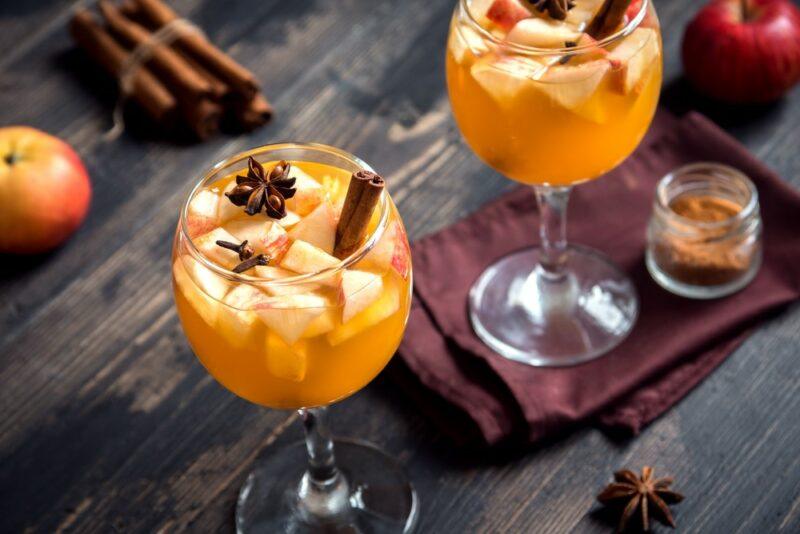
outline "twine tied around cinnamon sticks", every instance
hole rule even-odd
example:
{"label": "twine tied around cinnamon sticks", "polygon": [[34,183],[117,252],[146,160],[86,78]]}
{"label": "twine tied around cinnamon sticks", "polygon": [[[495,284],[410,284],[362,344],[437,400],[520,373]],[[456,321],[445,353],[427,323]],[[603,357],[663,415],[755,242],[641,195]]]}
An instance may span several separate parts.
{"label": "twine tied around cinnamon sticks", "polygon": [[204,35],[201,29],[184,18],[175,18],[150,35],[133,49],[120,67],[118,75],[118,80],[120,92],[113,113],[113,124],[111,129],[106,133],[105,138],[110,141],[118,138],[124,130],[124,119],[123,112],[125,103],[133,89],[134,74],[152,57],[154,49],[158,46],[169,46],[178,38],[188,33],[193,32]]}
{"label": "twine tied around cinnamon sticks", "polygon": [[84,8],[75,14],[70,25],[72,35],[77,44],[110,74],[116,78],[120,87],[120,97],[114,112],[114,125],[108,137],[116,137],[122,130],[122,108],[126,100],[135,100],[162,129],[181,126],[200,139],[206,139],[218,131],[222,123],[241,131],[249,131],[268,122],[274,110],[260,91],[259,85],[252,73],[213,45],[199,28],[177,15],[160,0],[126,0],[119,5],[107,0],[100,0],[97,5],[104,24],[99,22],[90,10]]}

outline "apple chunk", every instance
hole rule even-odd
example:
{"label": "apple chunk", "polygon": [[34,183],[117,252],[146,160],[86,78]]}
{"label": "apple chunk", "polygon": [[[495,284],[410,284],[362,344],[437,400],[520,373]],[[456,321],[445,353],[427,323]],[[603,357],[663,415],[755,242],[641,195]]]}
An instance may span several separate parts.
{"label": "apple chunk", "polygon": [[[339,260],[335,257],[328,254],[322,250],[306,242],[298,240],[294,242],[284,256],[280,264],[282,268],[299,273],[305,274],[316,273],[326,269],[334,267],[339,264]],[[331,285],[338,283],[337,277],[333,277],[332,279],[325,282]]]}
{"label": "apple chunk", "polygon": [[[293,283],[284,285],[265,283],[256,284],[264,291],[271,295],[277,296],[303,294],[312,293],[322,287],[317,283]],[[298,275],[296,273],[279,267],[269,266],[257,266],[254,274],[258,277],[273,280],[278,280]]]}
{"label": "apple chunk", "polygon": [[608,54],[608,59],[613,69],[613,87],[623,94],[639,93],[643,89],[654,64],[658,59],[660,45],[658,36],[655,30],[647,28],[637,28]]}
{"label": "apple chunk", "polygon": [[[208,296],[193,279],[190,275],[184,263],[185,262],[190,265],[196,265],[201,268],[192,258],[188,257],[177,258],[173,264],[173,270],[174,282],[180,292],[203,321],[207,324],[212,327],[216,324],[220,306],[218,302]],[[227,288],[219,287],[213,293],[223,297]]]}
{"label": "apple chunk", "polygon": [[527,18],[517,22],[508,34],[507,38],[510,42],[526,46],[545,48],[562,48],[566,46],[566,42],[575,42],[579,39],[581,34],[564,22],[550,19],[538,18]]}
{"label": "apple chunk", "polygon": [[295,185],[296,191],[294,197],[287,200],[287,208],[292,210],[301,216],[311,213],[325,198],[326,192],[322,185],[296,165],[292,164],[290,168],[289,177],[295,179]]}
{"label": "apple chunk", "polygon": [[341,280],[340,293],[340,299],[343,303],[342,319],[342,323],[345,324],[351,320],[357,314],[365,309],[380,297],[383,289],[382,276],[365,271],[347,270],[342,274]]}
{"label": "apple chunk", "polygon": [[245,214],[243,206],[235,206],[225,194],[232,191],[236,186],[236,179],[230,181],[219,196],[219,203],[218,218],[220,222],[223,222],[235,218],[240,217]]}
{"label": "apple chunk", "polygon": [[334,346],[340,344],[365,331],[369,328],[390,317],[397,312],[400,306],[400,296],[399,291],[396,285],[393,284],[388,286],[382,292],[379,298],[365,309],[356,315],[346,324],[341,325],[327,334],[327,338],[329,343]]}
{"label": "apple chunk", "polygon": [[518,0],[495,0],[489,7],[486,13],[486,17],[498,26],[506,30],[510,29],[521,20],[531,17],[532,13]]}
{"label": "apple chunk", "polygon": [[407,279],[410,272],[411,262],[410,252],[405,232],[399,221],[393,221],[385,231],[378,242],[370,252],[364,258],[364,265],[379,272],[388,272],[391,268],[404,279]]}
{"label": "apple chunk", "polygon": [[610,63],[604,59],[598,59],[575,65],[553,65],[536,85],[537,89],[548,95],[553,103],[589,120],[600,123],[608,119],[605,107],[594,101],[596,105],[591,105],[591,100],[597,88],[610,68]]}
{"label": "apple chunk", "polygon": [[191,239],[209,232],[217,226],[219,221],[219,214],[220,196],[209,190],[205,189],[198,192],[190,202],[187,213],[187,233]]}
{"label": "apple chunk", "polygon": [[256,253],[264,253],[274,260],[282,256],[289,246],[289,238],[285,229],[279,224],[270,220],[264,220],[257,216],[244,219],[235,219],[226,223],[223,227],[239,241],[247,240],[248,244],[252,246]]}
{"label": "apple chunk", "polygon": [[338,323],[338,319],[337,308],[327,308],[322,314],[312,321],[303,333],[301,338],[313,338],[328,333],[336,327]]}
{"label": "apple chunk", "polygon": [[291,238],[297,240],[302,240],[315,246],[329,254],[333,253],[335,242],[337,221],[336,220],[336,215],[331,205],[326,201],[321,204],[292,228],[289,233]]}
{"label": "apple chunk", "polygon": [[531,58],[512,56],[497,56],[493,54],[487,54],[473,64],[470,70],[472,76],[479,85],[501,106],[510,108],[514,104],[514,100],[527,88],[531,87],[532,81],[537,79],[543,73],[545,68],[543,64]]}
{"label": "apple chunk", "polygon": [[304,343],[299,343],[290,346],[284,342],[281,338],[270,332],[267,334],[265,342],[265,361],[268,372],[278,378],[295,382],[300,382],[305,378],[307,367],[307,349]]}
{"label": "apple chunk", "polygon": [[219,318],[219,333],[234,347],[241,348],[248,345],[252,340],[257,329],[258,317],[252,310],[259,302],[267,298],[261,291],[247,284],[240,284],[233,288],[223,299],[224,306],[220,308]]}
{"label": "apple chunk", "polygon": [[290,345],[297,341],[312,321],[324,312],[328,306],[327,300],[320,295],[308,294],[290,295],[278,297],[271,297],[258,303],[255,308],[256,313],[272,332],[276,334],[285,342]]}

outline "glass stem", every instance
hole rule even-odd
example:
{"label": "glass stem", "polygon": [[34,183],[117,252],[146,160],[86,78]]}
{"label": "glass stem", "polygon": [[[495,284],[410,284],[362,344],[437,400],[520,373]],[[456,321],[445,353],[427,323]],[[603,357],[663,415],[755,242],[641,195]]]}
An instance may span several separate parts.
{"label": "glass stem", "polygon": [[301,481],[298,493],[298,509],[307,519],[322,518],[326,519],[345,514],[349,509],[349,491],[347,482],[336,467],[333,442],[327,423],[327,407],[298,410],[303,422],[308,459],[307,469]]}
{"label": "glass stem", "polygon": [[566,275],[564,268],[567,260],[567,241],[566,230],[567,208],[572,187],[561,187],[533,186],[539,208],[540,220],[540,225],[539,229],[542,252],[540,258],[541,273],[548,279],[555,281],[563,279]]}

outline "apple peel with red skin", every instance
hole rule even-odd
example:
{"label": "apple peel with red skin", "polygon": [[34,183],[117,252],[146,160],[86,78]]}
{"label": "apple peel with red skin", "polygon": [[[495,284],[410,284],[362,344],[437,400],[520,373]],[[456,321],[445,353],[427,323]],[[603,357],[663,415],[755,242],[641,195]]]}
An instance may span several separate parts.
{"label": "apple peel with red skin", "polygon": [[87,172],[76,152],[66,142],[39,130],[24,126],[0,127],[0,253],[33,254],[46,252],[63,243],[81,225],[88,211],[91,197],[91,186]]}
{"label": "apple peel with red skin", "polygon": [[800,10],[787,0],[713,0],[700,11],[687,27],[683,40],[682,55],[686,75],[699,91],[713,98],[730,103],[764,103],[778,99],[800,80]]}

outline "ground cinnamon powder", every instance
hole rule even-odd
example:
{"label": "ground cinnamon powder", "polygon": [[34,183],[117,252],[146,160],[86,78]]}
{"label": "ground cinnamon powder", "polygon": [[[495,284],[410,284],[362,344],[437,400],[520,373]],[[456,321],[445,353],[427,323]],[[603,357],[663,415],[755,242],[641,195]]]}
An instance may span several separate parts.
{"label": "ground cinnamon powder", "polygon": [[673,212],[689,221],[679,221],[671,225],[671,231],[664,232],[658,241],[654,250],[657,262],[663,271],[676,280],[687,284],[705,286],[721,285],[734,281],[748,270],[752,261],[753,247],[745,246],[739,238],[729,236],[735,231],[738,220],[708,228],[693,224],[689,220],[700,223],[720,223],[729,220],[742,210],[742,206],[728,199],[711,195],[686,194],[673,199],[669,206]]}

